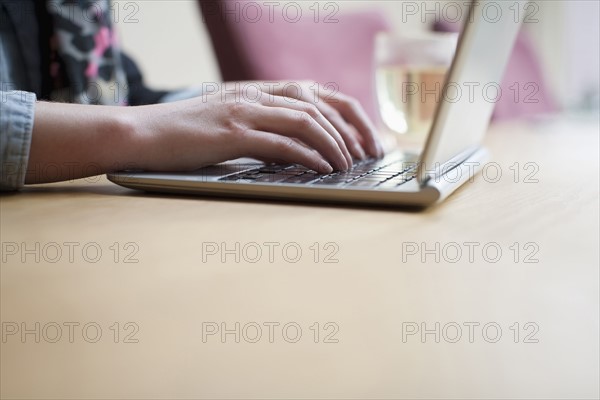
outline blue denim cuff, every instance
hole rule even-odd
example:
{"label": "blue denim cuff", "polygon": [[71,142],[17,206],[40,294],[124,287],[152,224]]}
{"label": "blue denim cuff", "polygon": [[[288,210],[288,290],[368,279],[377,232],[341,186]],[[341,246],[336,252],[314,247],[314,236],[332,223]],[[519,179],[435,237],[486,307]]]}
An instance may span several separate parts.
{"label": "blue denim cuff", "polygon": [[34,93],[19,91],[2,92],[0,94],[0,187],[0,191],[15,191],[24,185],[28,162],[32,135],[36,97]]}

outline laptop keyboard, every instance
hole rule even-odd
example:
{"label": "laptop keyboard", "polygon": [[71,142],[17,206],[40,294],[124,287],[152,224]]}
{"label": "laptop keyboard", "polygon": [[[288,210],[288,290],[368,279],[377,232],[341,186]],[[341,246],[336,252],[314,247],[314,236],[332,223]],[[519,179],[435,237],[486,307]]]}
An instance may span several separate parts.
{"label": "laptop keyboard", "polygon": [[329,174],[319,174],[309,169],[296,165],[267,165],[247,170],[220,178],[219,181],[242,183],[271,184],[298,184],[314,186],[325,186],[361,189],[372,188],[391,190],[416,178],[417,162],[408,162],[404,160],[387,160],[368,159],[363,161],[355,161],[352,169],[344,172],[336,172]]}

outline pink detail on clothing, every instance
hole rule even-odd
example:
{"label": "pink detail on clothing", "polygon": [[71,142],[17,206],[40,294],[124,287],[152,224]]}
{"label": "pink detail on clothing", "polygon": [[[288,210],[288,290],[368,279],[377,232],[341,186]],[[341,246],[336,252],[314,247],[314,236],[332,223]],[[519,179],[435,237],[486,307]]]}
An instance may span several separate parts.
{"label": "pink detail on clothing", "polygon": [[87,78],[92,78],[97,77],[98,71],[98,63],[96,60],[100,59],[108,47],[110,47],[112,39],[110,30],[106,27],[101,27],[98,31],[94,36],[95,46],[93,53],[95,57],[89,61],[88,66],[85,72]]}

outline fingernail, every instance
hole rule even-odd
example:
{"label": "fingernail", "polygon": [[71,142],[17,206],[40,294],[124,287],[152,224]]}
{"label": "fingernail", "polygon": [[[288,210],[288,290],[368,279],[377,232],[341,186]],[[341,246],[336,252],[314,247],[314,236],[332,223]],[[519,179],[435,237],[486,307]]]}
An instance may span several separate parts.
{"label": "fingernail", "polygon": [[320,170],[323,174],[324,173],[328,174],[333,172],[333,168],[328,162],[324,161],[323,160],[320,164]]}
{"label": "fingernail", "polygon": [[345,156],[343,155],[342,155],[339,160],[335,163],[338,170],[347,170],[349,167],[349,163]]}
{"label": "fingernail", "polygon": [[384,154],[383,146],[379,140],[377,140],[376,143],[377,151],[377,155],[378,157],[382,157]]}
{"label": "fingernail", "polygon": [[344,159],[345,159],[347,164],[347,168],[348,170],[352,168],[353,166],[353,159],[352,154],[348,153],[348,157],[345,156]]}

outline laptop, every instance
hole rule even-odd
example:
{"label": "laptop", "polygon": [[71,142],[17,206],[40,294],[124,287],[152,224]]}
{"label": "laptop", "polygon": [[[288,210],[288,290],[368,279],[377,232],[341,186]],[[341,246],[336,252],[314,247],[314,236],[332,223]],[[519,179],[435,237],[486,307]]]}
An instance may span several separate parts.
{"label": "laptop", "polygon": [[441,202],[469,180],[483,167],[489,155],[481,145],[495,105],[488,93],[491,86],[499,86],[521,24],[515,9],[515,3],[524,11],[527,1],[512,2],[481,0],[470,3],[468,17],[461,35],[424,148],[420,154],[410,154],[399,149],[378,160],[372,159],[356,162],[351,170],[323,175],[297,165],[267,164],[250,159],[240,159],[204,168],[188,173],[169,173],[125,171],[108,174],[108,180],[125,187],[152,192],[172,193],[211,196],[378,206],[410,206],[422,208]]}

